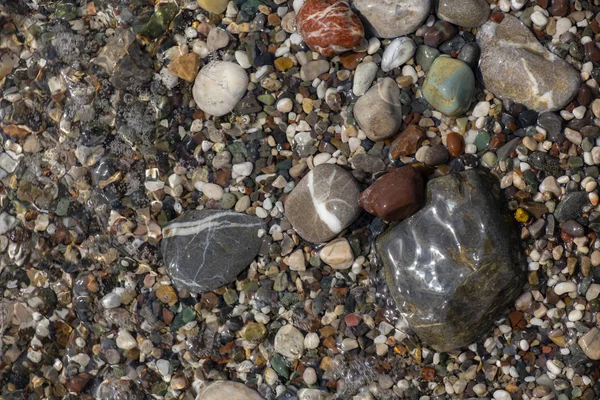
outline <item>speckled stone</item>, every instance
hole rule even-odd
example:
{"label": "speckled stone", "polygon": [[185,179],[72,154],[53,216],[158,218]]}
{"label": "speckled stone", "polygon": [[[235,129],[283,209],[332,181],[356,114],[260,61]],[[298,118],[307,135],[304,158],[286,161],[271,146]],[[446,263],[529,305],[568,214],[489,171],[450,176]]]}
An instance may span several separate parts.
{"label": "speckled stone", "polygon": [[252,262],[259,252],[262,242],[258,230],[266,228],[258,217],[231,211],[211,210],[193,210],[185,213],[163,228],[162,252],[166,267],[174,284],[179,288],[185,288],[194,293],[201,293],[212,290],[231,282]]}
{"label": "speckled stone", "polygon": [[482,171],[469,170],[461,173],[447,175],[431,180],[427,186],[427,202],[424,208],[386,232],[377,241],[377,248],[383,260],[387,282],[391,293],[413,329],[421,341],[440,351],[446,351],[470,344],[492,326],[494,320],[521,292],[524,275],[524,265],[519,246],[516,226],[502,199],[498,179]]}
{"label": "speckled stone", "polygon": [[358,216],[361,209],[359,203],[360,189],[351,174],[339,166],[331,164],[321,164],[309,172],[298,184],[289,195],[285,203],[285,215],[294,228],[302,238],[310,242],[317,243],[325,242],[333,238],[352,223]]}
{"label": "speckled stone", "polygon": [[383,38],[394,38],[406,35],[415,31],[422,23],[430,12],[431,4],[431,0],[354,0],[353,5],[361,16],[366,25],[375,36]]}
{"label": "speckled stone", "polygon": [[392,136],[398,132],[402,123],[402,110],[400,100],[400,91],[397,84],[393,79],[387,77],[378,80],[376,85],[369,89],[356,103],[354,107],[354,116],[361,129],[364,131],[368,138],[374,141],[384,140]]}
{"label": "speckled stone", "polygon": [[456,25],[468,28],[478,27],[486,22],[490,12],[490,8],[488,2],[485,0],[440,0],[438,6],[437,13],[439,18]]}
{"label": "speckled stone", "polygon": [[458,116],[467,111],[470,105],[475,84],[475,80],[474,75],[470,67],[462,61],[449,57],[441,56],[436,58],[427,74],[422,90],[423,95],[430,104],[439,111],[450,116]]}
{"label": "speckled stone", "polygon": [[201,69],[196,78],[193,89],[193,97],[197,105],[202,111],[215,116],[222,116],[232,111],[247,91],[248,82],[248,78],[243,68],[237,64],[226,61],[215,61],[206,65]]}
{"label": "speckled stone", "polygon": [[481,49],[480,67],[485,87],[499,97],[509,99],[541,112],[550,111],[561,109],[578,93],[580,80],[578,72],[564,60],[549,51],[539,43],[531,31],[516,17],[509,15],[505,15],[500,23],[489,21],[481,27],[477,35],[477,42]]}

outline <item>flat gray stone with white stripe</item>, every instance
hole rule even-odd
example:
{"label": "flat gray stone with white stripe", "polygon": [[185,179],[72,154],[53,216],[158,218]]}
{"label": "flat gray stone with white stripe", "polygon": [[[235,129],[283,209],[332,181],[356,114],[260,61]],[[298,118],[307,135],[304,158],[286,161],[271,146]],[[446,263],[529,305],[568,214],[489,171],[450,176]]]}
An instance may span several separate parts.
{"label": "flat gray stone with white stripe", "polygon": [[259,230],[265,229],[263,222],[257,217],[232,211],[216,210],[193,210],[185,213],[163,228],[162,252],[166,267],[176,288],[184,288],[193,293],[202,293],[213,290],[234,281],[239,274],[252,263],[261,248],[262,240],[259,236]]}

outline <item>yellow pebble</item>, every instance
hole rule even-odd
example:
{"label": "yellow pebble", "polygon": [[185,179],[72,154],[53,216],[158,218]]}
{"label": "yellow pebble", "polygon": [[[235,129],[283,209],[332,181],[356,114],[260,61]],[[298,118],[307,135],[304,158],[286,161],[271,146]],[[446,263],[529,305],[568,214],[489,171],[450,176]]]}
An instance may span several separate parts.
{"label": "yellow pebble", "polygon": [[292,67],[294,63],[290,58],[286,57],[280,57],[275,60],[274,64],[276,69],[283,72],[287,70]]}
{"label": "yellow pebble", "polygon": [[517,221],[521,223],[525,223],[529,220],[529,216],[527,212],[521,208],[518,208],[516,211],[515,217]]}
{"label": "yellow pebble", "polygon": [[175,290],[172,286],[166,285],[162,285],[156,289],[156,295],[158,299],[162,302],[167,304],[172,305],[176,304],[178,300],[177,294]]}

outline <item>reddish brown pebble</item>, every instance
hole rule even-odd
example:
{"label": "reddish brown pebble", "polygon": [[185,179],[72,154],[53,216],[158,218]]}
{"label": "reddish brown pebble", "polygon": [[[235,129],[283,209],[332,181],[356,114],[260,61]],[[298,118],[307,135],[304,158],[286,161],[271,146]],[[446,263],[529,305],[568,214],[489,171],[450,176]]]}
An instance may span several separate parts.
{"label": "reddish brown pebble", "polygon": [[320,53],[325,56],[331,56],[342,53],[360,45],[364,37],[364,28],[362,23],[358,17],[350,8],[348,2],[341,0],[309,0],[304,3],[297,16],[296,21],[297,27],[305,42],[311,49]]}
{"label": "reddish brown pebble", "polygon": [[588,60],[592,61],[593,62],[600,62],[600,50],[594,41],[589,41],[591,42],[587,42],[584,46],[585,54]]}
{"label": "reddish brown pebble", "polygon": [[346,325],[352,327],[357,326],[360,324],[362,317],[361,319],[361,315],[356,314],[352,313],[354,314],[349,314],[345,316],[345,321]]}
{"label": "reddish brown pebble", "polygon": [[395,169],[380,178],[372,185],[360,194],[360,205],[368,212],[378,216],[387,221],[402,220],[413,214],[422,206],[424,199],[424,185],[423,178],[416,169],[411,166],[406,166],[401,168]]}
{"label": "reddish brown pebble", "polygon": [[451,132],[446,138],[446,142],[449,153],[454,157],[459,157],[464,151],[465,145],[463,136],[455,132]]}
{"label": "reddish brown pebble", "polygon": [[595,98],[595,96],[591,87],[586,84],[582,84],[580,88],[578,93],[577,100],[580,105],[586,106],[586,107],[590,105]]}
{"label": "reddish brown pebble", "polygon": [[496,23],[500,23],[503,21],[504,17],[504,13],[500,12],[494,12],[490,14],[489,19],[490,20]]}
{"label": "reddish brown pebble", "polygon": [[425,138],[425,130],[417,125],[410,125],[392,142],[390,152],[393,158],[397,158],[410,155],[415,154],[420,144]]}
{"label": "reddish brown pebble", "polygon": [[82,392],[90,380],[92,376],[86,373],[84,373],[75,376],[66,381],[66,386],[67,390],[72,393],[78,393]]}
{"label": "reddish brown pebble", "polygon": [[344,68],[349,70],[353,70],[357,67],[367,54],[366,52],[359,52],[361,53],[353,52],[348,52],[343,54],[339,56],[340,62]]}
{"label": "reddish brown pebble", "polygon": [[563,17],[568,14],[569,9],[569,5],[570,1],[568,0],[552,0],[552,5],[550,11],[553,16],[558,17]]}

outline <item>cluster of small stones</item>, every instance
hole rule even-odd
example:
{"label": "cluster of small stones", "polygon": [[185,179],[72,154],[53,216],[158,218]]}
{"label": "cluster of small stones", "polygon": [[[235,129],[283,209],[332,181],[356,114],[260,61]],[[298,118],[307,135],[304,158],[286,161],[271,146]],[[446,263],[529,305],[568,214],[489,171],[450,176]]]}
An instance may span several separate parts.
{"label": "cluster of small stones", "polygon": [[[417,20],[406,21],[400,40],[365,22],[366,38],[353,49],[325,57],[310,49],[295,28],[302,1],[214,0],[116,1],[14,1],[0,2],[0,398],[4,399],[211,399],[237,393],[249,399],[432,399],[460,398],[593,400],[600,397],[600,243],[599,172],[600,162],[600,60],[599,0],[498,0],[453,2],[468,14],[465,27],[490,11],[491,23],[502,23],[502,13],[519,20],[562,65],[575,70],[580,82],[575,98],[559,109],[541,113],[495,95],[478,82],[468,109],[450,117],[431,107],[422,92],[427,70],[441,52],[474,68],[479,54],[477,28],[460,28],[439,19],[426,1],[359,1],[365,10],[377,3],[388,9],[402,2]],[[479,341],[456,351],[438,353],[410,337],[385,284],[372,240],[386,229],[385,221],[364,214],[341,229],[340,236],[316,245],[302,239],[285,216],[285,201],[300,180],[321,163],[342,167],[365,190],[389,167],[413,164],[438,175],[479,167],[497,175],[511,211],[518,222],[528,265],[527,284],[510,310]],[[160,258],[161,229],[186,210],[225,209],[254,216],[263,221],[261,254],[230,284],[196,295],[175,286]],[[357,101],[373,87],[389,83],[399,105],[390,121],[395,131],[377,138],[355,120]],[[198,72],[211,63],[222,63],[218,73],[232,75],[231,88]]]}

